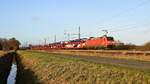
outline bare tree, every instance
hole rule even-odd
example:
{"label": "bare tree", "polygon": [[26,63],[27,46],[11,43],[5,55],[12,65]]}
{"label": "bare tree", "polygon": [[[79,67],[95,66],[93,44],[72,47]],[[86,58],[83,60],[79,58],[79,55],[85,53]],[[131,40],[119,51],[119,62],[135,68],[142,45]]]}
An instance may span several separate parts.
{"label": "bare tree", "polygon": [[0,38],[0,50],[5,50],[6,51],[11,50],[15,50],[19,49],[20,42],[14,38],[12,38],[8,40],[9,39]]}
{"label": "bare tree", "polygon": [[10,50],[15,50],[19,49],[20,42],[14,38],[10,38],[12,39],[9,39],[8,43],[9,43]]}

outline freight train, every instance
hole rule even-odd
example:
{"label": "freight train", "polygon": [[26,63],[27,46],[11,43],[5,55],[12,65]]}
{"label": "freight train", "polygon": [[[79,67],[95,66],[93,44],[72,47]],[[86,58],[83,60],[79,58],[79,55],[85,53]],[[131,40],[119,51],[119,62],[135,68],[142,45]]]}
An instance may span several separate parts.
{"label": "freight train", "polygon": [[33,50],[42,50],[57,49],[99,49],[101,48],[106,49],[110,48],[119,44],[119,42],[115,41],[114,38],[106,35],[105,35],[101,37],[94,37],[79,39],[74,40],[66,41],[57,42],[44,45],[30,45],[30,49]]}

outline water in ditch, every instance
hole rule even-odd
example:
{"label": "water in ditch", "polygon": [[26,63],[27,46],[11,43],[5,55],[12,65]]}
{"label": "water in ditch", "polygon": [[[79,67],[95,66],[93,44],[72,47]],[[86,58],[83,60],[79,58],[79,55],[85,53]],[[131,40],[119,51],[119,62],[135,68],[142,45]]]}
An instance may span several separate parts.
{"label": "water in ditch", "polygon": [[[7,80],[7,84],[15,84],[16,83],[16,75],[17,75],[17,64],[16,64],[16,60],[15,59],[13,59],[13,63],[12,63],[11,70],[10,70],[10,73]],[[15,57],[14,57],[15,58]]]}

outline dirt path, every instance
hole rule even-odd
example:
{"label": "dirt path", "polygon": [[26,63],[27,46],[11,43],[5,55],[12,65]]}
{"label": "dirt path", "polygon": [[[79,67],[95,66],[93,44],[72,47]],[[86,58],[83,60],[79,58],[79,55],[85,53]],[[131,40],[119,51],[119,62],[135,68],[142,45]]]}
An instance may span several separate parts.
{"label": "dirt path", "polygon": [[80,59],[84,61],[87,61],[97,63],[110,64],[115,65],[119,66],[117,65],[124,67],[132,68],[144,70],[150,70],[150,62],[144,61],[130,60],[121,59],[109,58],[103,57],[89,56],[84,56],[70,55],[65,55],[59,54],[59,57],[68,58],[76,58]]}

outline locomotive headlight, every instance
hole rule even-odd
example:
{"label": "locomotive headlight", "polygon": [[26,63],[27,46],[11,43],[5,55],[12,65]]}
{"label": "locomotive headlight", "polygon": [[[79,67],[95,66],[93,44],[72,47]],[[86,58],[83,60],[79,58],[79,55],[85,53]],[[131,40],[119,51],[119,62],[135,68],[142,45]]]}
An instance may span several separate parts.
{"label": "locomotive headlight", "polygon": [[84,46],[85,46],[85,43],[81,44]]}

